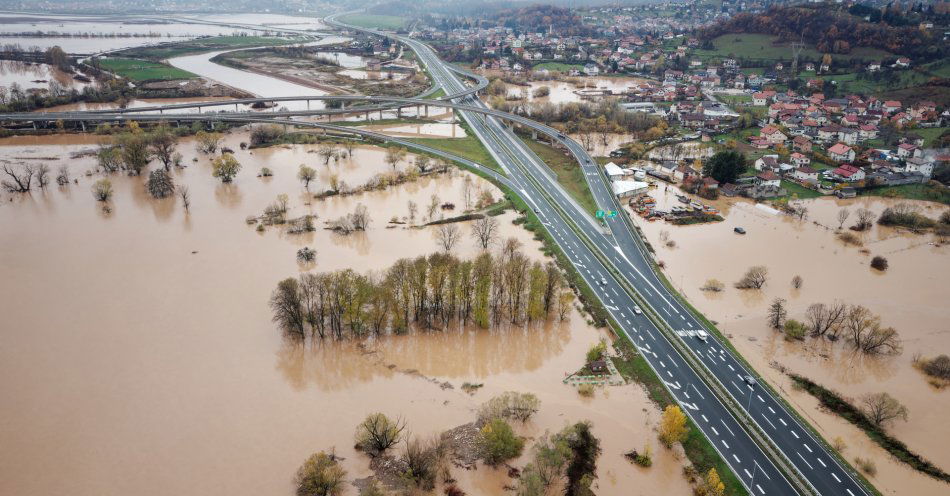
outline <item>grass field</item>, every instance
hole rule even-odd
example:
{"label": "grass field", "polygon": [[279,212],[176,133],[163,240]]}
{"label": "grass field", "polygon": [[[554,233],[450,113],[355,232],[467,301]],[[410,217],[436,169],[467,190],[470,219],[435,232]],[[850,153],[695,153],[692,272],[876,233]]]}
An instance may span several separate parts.
{"label": "grass field", "polygon": [[[772,35],[743,33],[739,34],[727,34],[713,39],[714,50],[697,50],[696,54],[700,59],[707,60],[718,58],[735,57],[745,59],[749,61],[791,61],[792,57],[791,47],[786,43],[776,45],[772,44],[779,37]],[[851,54],[837,54],[832,57],[839,61],[860,59],[869,61],[882,59],[892,55],[888,52],[871,48],[859,47],[852,50]],[[823,55],[812,46],[807,46],[801,51],[800,60],[819,61]]]}
{"label": "grass field", "polygon": [[583,65],[561,63],[557,62],[544,62],[534,66],[533,69],[537,70],[546,69],[550,71],[568,72],[573,69],[579,70],[583,69]]}
{"label": "grass field", "polygon": [[139,82],[149,80],[165,80],[194,78],[198,75],[164,64],[145,60],[118,58],[104,58],[99,60],[99,64],[102,68],[119,76],[127,78],[135,82]]}
{"label": "grass field", "polygon": [[823,196],[821,193],[804,187],[796,183],[789,181],[782,180],[781,187],[785,189],[790,197],[794,196],[798,199],[805,199],[818,198]]}
{"label": "grass field", "polygon": [[476,162],[497,171],[502,172],[501,168],[480,141],[470,133],[466,138],[411,138],[408,140],[418,143],[426,145],[443,150]]}
{"label": "grass field", "polygon": [[362,14],[352,14],[340,18],[341,22],[367,28],[375,28],[391,30],[397,30],[408,26],[409,19],[404,17],[388,15]]}
{"label": "grass field", "polygon": [[566,155],[551,146],[526,138],[522,138],[528,147],[542,159],[555,174],[558,181],[573,198],[588,212],[592,214],[598,209],[592,194],[588,187],[582,170],[577,162],[573,158]]}
{"label": "grass field", "polygon": [[124,57],[160,60],[190,54],[235,48],[282,45],[303,42],[305,38],[267,37],[259,36],[221,36],[202,38],[159,46],[130,48],[116,53]]}

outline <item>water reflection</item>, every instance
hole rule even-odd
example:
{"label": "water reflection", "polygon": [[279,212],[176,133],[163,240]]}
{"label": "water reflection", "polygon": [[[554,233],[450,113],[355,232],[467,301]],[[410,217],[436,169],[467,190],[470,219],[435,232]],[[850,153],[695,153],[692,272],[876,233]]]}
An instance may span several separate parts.
{"label": "water reflection", "polygon": [[310,340],[303,342],[287,337],[276,354],[276,368],[296,391],[314,387],[324,391],[335,391],[349,388],[355,384],[399,373],[434,379],[477,380],[504,373],[521,373],[536,370],[548,359],[559,354],[571,338],[571,322],[549,322],[544,324],[490,330],[470,328],[412,332],[407,335],[387,335],[362,341]]}

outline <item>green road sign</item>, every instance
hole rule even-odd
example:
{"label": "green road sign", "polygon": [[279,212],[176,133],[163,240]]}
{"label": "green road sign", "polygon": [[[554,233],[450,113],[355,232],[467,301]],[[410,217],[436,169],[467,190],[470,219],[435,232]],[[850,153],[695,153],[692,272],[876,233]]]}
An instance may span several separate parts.
{"label": "green road sign", "polygon": [[612,218],[617,216],[618,214],[618,212],[616,211],[609,211],[608,213],[608,217]]}
{"label": "green road sign", "polygon": [[597,210],[595,214],[595,217],[599,219],[600,219],[604,218],[605,212],[602,210]]}

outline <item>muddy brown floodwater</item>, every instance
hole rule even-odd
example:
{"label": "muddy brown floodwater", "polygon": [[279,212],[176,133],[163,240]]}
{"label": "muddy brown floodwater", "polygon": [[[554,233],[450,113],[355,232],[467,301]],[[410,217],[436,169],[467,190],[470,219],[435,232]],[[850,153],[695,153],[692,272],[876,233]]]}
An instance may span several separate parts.
{"label": "muddy brown floodwater", "polygon": [[[322,189],[333,172],[354,186],[387,168],[381,148],[359,147],[352,158],[325,166],[311,145],[242,151],[237,144],[248,139],[247,131],[236,131],[225,138],[244,167],[233,184],[223,185],[211,177],[208,157],[196,157],[190,138],[180,144],[187,168],[173,171],[177,184],[189,186],[193,201],[188,215],[177,199],[153,200],[144,192],[144,177],[111,176],[116,192],[108,215],[90,195],[92,157],[70,158],[73,153],[95,148],[96,135],[0,139],[0,161],[66,165],[79,183],[18,196],[0,193],[0,274],[0,313],[4,322],[0,334],[0,494],[26,496],[70,493],[77,496],[200,494],[293,494],[292,475],[309,453],[336,448],[350,479],[369,475],[367,458],[353,450],[353,432],[357,421],[374,410],[405,417],[414,435],[427,435],[471,421],[479,404],[505,390],[532,391],[543,401],[538,416],[516,430],[529,437],[584,419],[591,420],[605,450],[598,464],[598,494],[689,494],[680,462],[658,445],[654,429],[660,414],[638,385],[599,390],[594,399],[583,399],[561,379],[579,366],[587,348],[602,336],[579,315],[539,328],[413,334],[364,342],[330,342],[302,345],[285,342],[273,325],[266,301],[277,280],[300,273],[294,254],[303,245],[317,249],[316,270],[381,270],[397,259],[435,252],[436,244],[429,229],[386,228],[389,217],[406,215],[409,199],[425,206],[433,193],[460,206],[464,177],[500,196],[495,187],[466,172],[428,178],[385,191],[323,201],[311,200],[295,177],[298,164],[311,164],[321,172],[313,191]],[[367,232],[344,238],[324,230],[294,237],[272,229],[260,234],[243,222],[283,193],[290,194],[291,217],[312,211],[322,221],[350,211],[360,202],[370,207],[373,221]],[[502,495],[510,481],[504,471],[482,467],[475,471],[454,471],[467,494]],[[530,257],[541,258],[540,245],[507,214],[500,217],[504,236],[518,236]],[[649,470],[634,467],[621,454],[647,444],[653,446],[654,464]],[[465,380],[486,385],[471,397],[459,389]],[[467,258],[477,251],[467,236],[456,253]],[[272,179],[255,177],[264,165],[274,170]],[[455,389],[443,389],[429,378],[452,383]],[[524,465],[527,454],[513,464]]]}
{"label": "muddy brown floodwater", "polygon": [[[844,455],[851,461],[856,456],[874,459],[879,473],[871,479],[882,491],[895,494],[947,494],[946,484],[920,474],[894,460],[862,433],[841,419],[818,410],[817,403],[809,394],[793,390],[788,379],[772,365],[778,364],[856,400],[866,393],[886,391],[909,408],[909,421],[895,423],[889,431],[915,451],[945,470],[950,470],[950,428],[944,414],[950,407],[950,392],[931,387],[924,376],[911,365],[916,354],[928,357],[950,352],[950,307],[946,303],[947,282],[950,278],[950,247],[936,245],[934,235],[916,235],[877,225],[861,236],[869,255],[836,239],[838,209],[849,208],[853,214],[846,225],[854,224],[856,208],[869,208],[877,215],[900,200],[877,198],[842,200],[823,198],[801,202],[809,209],[805,222],[758,206],[747,200],[724,198],[711,203],[721,210],[726,220],[720,223],[680,227],[660,222],[647,222],[635,217],[666,267],[665,271],[674,286],[730,336],[735,346],[807,416],[829,440],[842,435],[849,446]],[[896,327],[903,339],[904,351],[900,356],[874,358],[855,353],[847,344],[817,341],[789,342],[766,325],[766,308],[777,296],[788,301],[789,317],[804,321],[806,308],[812,303],[837,301],[865,305],[882,318],[883,325]],[[770,274],[762,291],[742,291],[731,287],[751,265],[765,265]],[[661,210],[677,203],[675,187],[665,191],[662,184],[651,192]],[[926,202],[910,202],[934,219],[948,207]],[[891,266],[884,274],[869,268],[869,261],[874,254],[886,257]],[[727,287],[721,294],[698,290],[709,278],[720,279]],[[804,278],[803,286],[797,290],[790,285],[795,274]],[[665,230],[676,247],[668,248],[660,237]],[[749,232],[744,236],[735,235],[732,228],[742,226]]]}

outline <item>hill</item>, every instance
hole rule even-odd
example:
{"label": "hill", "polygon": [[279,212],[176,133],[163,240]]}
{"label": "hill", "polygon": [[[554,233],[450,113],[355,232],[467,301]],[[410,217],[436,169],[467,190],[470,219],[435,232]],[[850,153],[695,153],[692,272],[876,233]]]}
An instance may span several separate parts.
{"label": "hill", "polygon": [[928,31],[909,26],[894,26],[883,23],[871,23],[830,6],[820,5],[804,5],[791,7],[774,6],[759,14],[742,13],[702,30],[699,34],[703,40],[712,40],[725,34],[752,33],[774,35],[784,42],[797,41],[802,38],[819,52],[837,54],[849,54],[856,48],[871,48],[909,57],[915,62],[934,60],[945,57],[947,53],[947,43]]}

